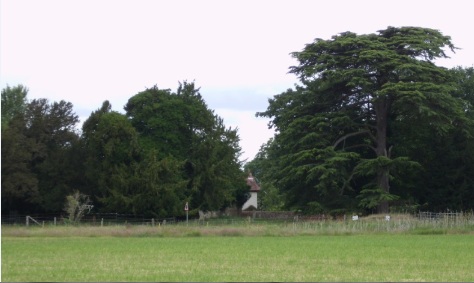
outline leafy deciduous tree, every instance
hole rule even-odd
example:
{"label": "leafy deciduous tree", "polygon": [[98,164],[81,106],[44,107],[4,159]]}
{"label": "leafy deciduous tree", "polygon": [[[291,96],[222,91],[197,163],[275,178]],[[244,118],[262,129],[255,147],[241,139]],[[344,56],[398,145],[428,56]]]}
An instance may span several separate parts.
{"label": "leafy deciduous tree", "polygon": [[25,107],[27,103],[27,99],[28,89],[22,85],[14,86],[16,87],[11,87],[7,85],[5,89],[2,89],[1,94],[1,125],[2,129],[5,129],[14,116],[19,114],[23,114]]}
{"label": "leafy deciduous tree", "polygon": [[[12,209],[13,203],[17,208],[27,211],[43,210],[50,211],[60,211],[65,195],[70,192],[71,188],[68,172],[75,171],[69,164],[69,152],[72,144],[78,141],[78,136],[75,132],[75,125],[78,121],[78,117],[73,113],[73,104],[63,101],[50,103],[45,99],[35,99],[23,106],[17,108],[9,123],[8,129],[2,132],[2,202]],[[22,93],[18,95],[22,101],[26,100]],[[25,88],[18,88],[17,90],[25,90]]]}

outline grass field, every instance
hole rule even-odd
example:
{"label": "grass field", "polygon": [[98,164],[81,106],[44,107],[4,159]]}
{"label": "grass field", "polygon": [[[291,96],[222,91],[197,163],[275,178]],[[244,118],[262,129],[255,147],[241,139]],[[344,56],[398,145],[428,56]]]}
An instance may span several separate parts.
{"label": "grass field", "polygon": [[290,281],[451,281],[474,282],[474,236],[473,232],[450,234],[443,230],[420,230],[416,233],[354,233],[312,234],[302,228],[297,234],[289,225],[286,233],[264,226],[254,226],[234,228],[224,227],[137,227],[118,226],[114,227],[78,227],[34,228],[2,227],[2,281],[117,281]]}

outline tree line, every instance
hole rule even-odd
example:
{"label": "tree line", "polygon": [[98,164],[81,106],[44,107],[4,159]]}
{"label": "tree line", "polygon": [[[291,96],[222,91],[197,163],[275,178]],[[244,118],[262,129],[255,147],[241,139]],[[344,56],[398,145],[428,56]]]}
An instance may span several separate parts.
{"label": "tree line", "polygon": [[391,210],[414,211],[421,209],[434,210],[472,210],[474,206],[474,73],[473,67],[448,69],[435,65],[435,59],[448,57],[445,50],[456,50],[450,38],[433,29],[413,27],[390,27],[373,34],[358,35],[351,32],[340,33],[328,40],[318,39],[304,47],[302,51],[291,53],[299,64],[290,68],[290,72],[298,76],[300,84],[270,99],[268,109],[255,115],[271,119],[269,126],[275,129],[275,137],[262,146],[255,160],[247,164],[261,180],[263,189],[272,197],[262,200],[267,209],[291,208],[309,213],[342,213],[354,211],[386,213]]}
{"label": "tree line", "polygon": [[430,210],[469,210],[474,208],[474,69],[458,67],[449,69],[435,65],[437,58],[448,58],[446,50],[456,51],[450,37],[436,30],[416,27],[389,27],[372,34],[341,33],[328,40],[318,39],[291,55],[299,62],[289,70],[299,78],[299,83],[294,87],[269,99],[268,108],[255,116],[270,118],[269,126],[275,130],[275,136],[264,144],[255,158],[246,164],[239,162],[240,150],[237,129],[226,128],[222,119],[209,109],[194,83],[181,82],[175,92],[155,86],[138,93],[129,99],[122,114],[111,110],[108,100],[83,123],[81,134],[74,129],[79,120],[70,103],[63,101],[50,103],[45,99],[27,100],[27,89],[22,85],[2,90],[2,212],[55,212],[63,210],[66,197],[77,191],[89,195],[96,208],[102,212],[130,213],[158,217],[182,215],[184,203],[188,202],[191,210],[217,210],[234,205],[239,207],[246,201],[248,189],[243,178],[250,169],[260,184],[259,207],[264,210],[296,210],[306,213],[325,213],[376,212]]}
{"label": "tree line", "polygon": [[234,205],[240,206],[246,195],[245,177],[239,157],[241,152],[237,130],[225,126],[222,118],[209,109],[194,83],[183,82],[174,93],[169,89],[160,89],[156,86],[146,89],[130,98],[124,108],[125,114],[113,111],[109,101],[104,101],[101,107],[92,113],[83,124],[81,132],[77,130],[78,116],[74,113],[72,104],[66,101],[50,102],[46,99],[27,100],[28,89],[21,85],[14,87],[7,86],[2,93],[2,213],[33,213],[60,212],[64,209],[67,196],[79,193],[89,196],[96,211],[142,215],[157,217],[179,216],[183,214],[184,203],[189,202],[190,210],[217,210]]}

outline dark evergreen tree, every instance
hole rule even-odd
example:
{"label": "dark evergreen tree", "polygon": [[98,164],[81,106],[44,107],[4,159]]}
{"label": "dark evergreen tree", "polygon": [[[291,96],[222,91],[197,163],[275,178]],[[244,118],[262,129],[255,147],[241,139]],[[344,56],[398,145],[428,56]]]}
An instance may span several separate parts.
{"label": "dark evergreen tree", "polygon": [[388,213],[388,202],[397,200],[399,196],[392,193],[390,180],[396,179],[407,170],[419,167],[419,163],[410,160],[410,156],[395,153],[405,130],[415,130],[410,125],[429,130],[432,135],[446,136],[454,127],[468,124],[463,107],[463,101],[452,96],[453,82],[449,71],[432,63],[435,59],[447,57],[443,48],[455,49],[449,38],[436,30],[416,27],[388,28],[375,34],[362,35],[346,32],[327,40],[317,39],[302,50],[293,54],[300,64],[290,68],[301,79],[301,85],[287,91],[270,100],[268,110],[257,115],[272,118],[271,125],[277,132],[272,147],[278,158],[278,169],[273,177],[281,188],[287,193],[289,205],[306,209],[332,211],[342,208],[353,209],[357,206]]}
{"label": "dark evergreen tree", "polygon": [[234,191],[243,178],[238,158],[240,154],[239,139],[236,130],[225,128],[224,121],[208,108],[199,91],[193,83],[180,83],[176,93],[160,89],[156,86],[141,92],[129,99],[125,109],[132,124],[137,130],[139,134],[139,141],[147,159],[151,155],[158,160],[167,159],[182,163],[182,171],[174,173],[179,175],[183,173],[187,181],[187,188],[184,194],[190,205],[190,209],[215,210],[220,209],[234,201]]}
{"label": "dark evergreen tree", "polygon": [[138,144],[138,134],[124,114],[119,113],[111,110],[111,106],[109,102],[105,101],[100,109],[94,112],[85,122],[83,126],[83,142],[85,149],[86,176],[88,189],[86,191],[98,202],[97,207],[100,211],[126,213],[136,211],[135,205],[133,199],[139,188],[137,188],[134,179],[137,173],[140,160],[140,148]]}
{"label": "dark evergreen tree", "polygon": [[[70,151],[73,144],[77,142],[78,136],[75,131],[75,124],[79,121],[73,110],[73,104],[63,101],[50,103],[45,99],[35,99],[21,107],[16,108],[15,114],[10,119],[7,129],[2,130],[2,204],[7,205],[4,209],[34,212],[49,211],[61,211],[64,203],[65,196],[72,191],[74,185],[71,181],[71,172],[75,172],[75,168],[72,167]],[[22,102],[27,98],[23,95]]]}

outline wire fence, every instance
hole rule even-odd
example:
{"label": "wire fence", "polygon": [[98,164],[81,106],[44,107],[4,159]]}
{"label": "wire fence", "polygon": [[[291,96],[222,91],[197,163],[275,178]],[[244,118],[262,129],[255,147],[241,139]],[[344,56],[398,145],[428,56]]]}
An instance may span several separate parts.
{"label": "wire fence", "polygon": [[[160,218],[153,218],[129,214],[109,213],[93,213],[85,215],[78,223],[72,223],[65,215],[49,214],[15,215],[1,216],[1,225],[30,226],[39,226],[80,225],[100,226],[123,225],[137,225],[154,226],[180,224],[184,223],[192,225],[209,225],[218,226],[225,225],[236,226],[250,224],[250,223],[257,224],[271,223],[275,224],[290,223],[326,222],[331,221],[347,222],[375,220],[369,216],[366,218],[355,215],[345,215],[336,218],[323,215],[304,216],[285,212],[277,213],[279,212],[261,213],[245,213],[238,216],[230,217],[222,217],[202,219],[196,218],[185,219],[176,217]],[[415,214],[409,215],[410,219],[390,218],[389,215],[380,216],[380,221],[416,221],[422,223],[428,223],[461,224],[474,225],[474,212],[420,212]]]}
{"label": "wire fence", "polygon": [[448,222],[452,223],[463,222],[467,222],[465,221],[471,222],[474,220],[473,213],[472,211],[468,212],[420,212],[422,211],[418,212],[416,216],[419,220],[423,221],[436,222]]}
{"label": "wire fence", "polygon": [[[97,213],[95,214],[89,214],[85,216],[80,220],[80,224],[96,226],[125,225],[153,225],[172,224],[177,222],[177,218],[149,218],[142,216],[128,214],[110,213]],[[62,215],[46,214],[37,215],[31,214],[33,215],[24,215],[2,216],[1,221],[1,225],[24,225],[28,226],[33,225],[39,225],[43,226],[48,225],[69,225],[74,224],[66,217]]]}
{"label": "wire fence", "polygon": [[263,224],[270,223],[277,224],[299,222],[303,222],[305,218],[300,218],[296,217],[290,218],[269,218],[253,217],[244,215],[233,217],[220,217],[200,219],[198,218],[192,218],[188,219],[172,217],[168,218],[149,218],[140,216],[112,213],[102,214],[89,215],[81,219],[80,222],[73,223],[63,216],[47,215],[31,215],[11,216],[2,217],[1,222],[2,225],[24,226],[61,226],[73,225],[96,226],[133,225],[136,226],[140,225],[149,226],[175,225],[184,224],[194,226],[239,226],[251,224]]}

